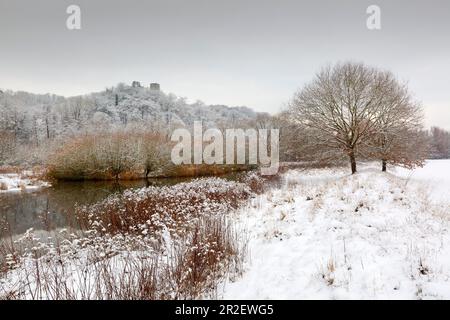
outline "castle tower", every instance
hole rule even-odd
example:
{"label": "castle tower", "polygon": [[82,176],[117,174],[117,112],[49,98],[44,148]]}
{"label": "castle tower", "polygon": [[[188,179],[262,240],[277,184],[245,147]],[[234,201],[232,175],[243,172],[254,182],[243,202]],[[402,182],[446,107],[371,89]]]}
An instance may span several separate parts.
{"label": "castle tower", "polygon": [[160,84],[158,83],[150,83],[150,90],[160,91]]}

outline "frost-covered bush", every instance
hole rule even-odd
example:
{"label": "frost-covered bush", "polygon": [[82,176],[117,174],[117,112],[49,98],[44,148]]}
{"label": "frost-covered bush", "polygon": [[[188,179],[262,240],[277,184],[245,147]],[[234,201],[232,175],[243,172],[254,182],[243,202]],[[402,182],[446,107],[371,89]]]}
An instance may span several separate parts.
{"label": "frost-covered bush", "polygon": [[173,186],[155,187],[150,187],[137,190],[128,190],[121,194],[113,195],[98,203],[87,207],[77,208],[76,215],[82,226],[87,229],[94,229],[103,233],[127,233],[140,234],[144,231],[160,237],[165,228],[174,236],[181,236],[195,225],[197,219],[202,216],[223,214],[237,207],[251,195],[251,191],[245,184],[233,182],[218,178],[209,178],[207,179],[196,179],[191,182],[181,183]]}

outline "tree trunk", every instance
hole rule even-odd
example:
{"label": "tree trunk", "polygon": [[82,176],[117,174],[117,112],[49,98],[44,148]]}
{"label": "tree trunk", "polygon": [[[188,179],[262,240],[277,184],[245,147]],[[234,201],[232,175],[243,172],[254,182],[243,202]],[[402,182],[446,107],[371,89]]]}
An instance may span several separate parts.
{"label": "tree trunk", "polygon": [[45,121],[46,125],[46,129],[47,139],[50,139],[50,135],[49,126],[48,118],[46,117]]}
{"label": "tree trunk", "polygon": [[352,174],[355,174],[357,171],[356,159],[353,151],[352,150],[349,154],[350,161]]}
{"label": "tree trunk", "polygon": [[386,160],[382,160],[382,172],[386,172],[387,170],[387,161]]}

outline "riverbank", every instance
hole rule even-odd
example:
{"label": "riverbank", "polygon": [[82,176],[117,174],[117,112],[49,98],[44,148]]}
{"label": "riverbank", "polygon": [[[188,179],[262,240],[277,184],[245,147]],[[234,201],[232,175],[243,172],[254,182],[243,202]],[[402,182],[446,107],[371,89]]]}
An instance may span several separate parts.
{"label": "riverbank", "polygon": [[0,192],[15,191],[29,191],[51,186],[54,183],[72,181],[121,181],[123,182],[130,181],[164,179],[186,179],[200,177],[219,177],[253,170],[257,167],[246,165],[204,165],[170,165],[145,174],[143,169],[131,171],[125,171],[115,176],[109,171],[96,170],[78,171],[59,171],[52,167],[38,167],[31,169],[24,169],[20,167],[0,167]]}
{"label": "riverbank", "polygon": [[32,174],[28,175],[26,171],[21,173],[8,173],[0,174],[0,192],[10,192],[29,191],[36,190],[45,187],[49,187],[50,183],[32,177]]}
{"label": "riverbank", "polygon": [[256,169],[256,166],[244,165],[209,165],[205,164],[195,165],[174,165],[168,164],[152,171],[147,172],[142,168],[138,167],[133,169],[123,171],[119,173],[115,173],[111,170],[107,169],[103,170],[99,169],[79,168],[69,168],[61,169],[50,165],[45,171],[45,175],[49,180],[66,181],[87,181],[91,180],[104,181],[125,181],[146,179],[169,178],[190,178],[197,177],[220,176],[240,172],[248,171]]}
{"label": "riverbank", "polygon": [[5,238],[0,247],[0,264],[2,273],[0,277],[0,297],[11,299],[189,299],[216,296],[217,285],[225,278],[239,276],[245,252],[245,231],[235,227],[232,215],[238,208],[246,205],[249,199],[263,189],[263,179],[250,173],[243,183],[216,178],[198,179],[172,186],[135,189],[112,195],[96,204],[78,208],[76,215],[82,228],[78,230],[62,229],[49,233],[44,237],[31,230],[11,241]]}

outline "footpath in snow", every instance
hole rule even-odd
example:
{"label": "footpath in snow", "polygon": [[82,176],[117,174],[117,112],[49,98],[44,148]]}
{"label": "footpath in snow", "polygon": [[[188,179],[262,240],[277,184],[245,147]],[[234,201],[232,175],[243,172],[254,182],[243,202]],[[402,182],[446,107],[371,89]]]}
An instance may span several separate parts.
{"label": "footpath in snow", "polygon": [[240,216],[240,222],[249,232],[249,252],[244,274],[234,282],[226,283],[221,297],[227,299],[450,299],[450,231],[449,226],[450,200],[450,161],[429,161],[426,167],[412,172],[397,168],[390,173],[381,173],[378,167],[365,167],[356,175],[349,175],[347,170],[333,169],[300,171],[292,170],[284,175],[284,186],[258,197]]}

